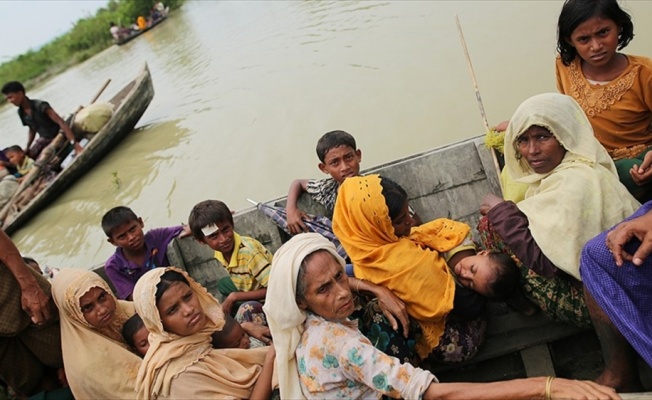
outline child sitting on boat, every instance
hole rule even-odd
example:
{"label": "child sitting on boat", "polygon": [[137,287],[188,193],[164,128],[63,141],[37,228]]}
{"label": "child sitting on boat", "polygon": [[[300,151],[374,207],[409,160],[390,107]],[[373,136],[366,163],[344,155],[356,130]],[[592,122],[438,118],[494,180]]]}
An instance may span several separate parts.
{"label": "child sitting on boat", "polygon": [[270,252],[259,242],[253,238],[240,235],[234,231],[233,216],[226,204],[217,200],[206,200],[194,206],[189,217],[189,227],[196,240],[209,246],[215,253],[215,258],[222,263],[230,275],[230,279],[225,278],[220,281],[219,290],[226,298],[222,304],[225,313],[229,314],[236,309],[234,304],[245,301],[264,301],[267,291],[267,285],[272,256]]}
{"label": "child sitting on boat", "polygon": [[34,160],[28,156],[26,154],[21,147],[17,145],[13,145],[4,150],[6,156],[12,164],[16,167],[18,176],[17,177],[19,181],[30,171],[34,163]]}
{"label": "child sitting on boat", "polygon": [[[310,194],[313,199],[324,206],[329,213],[333,211],[339,187],[346,178],[360,175],[361,150],[357,148],[356,142],[353,136],[344,131],[336,130],[324,134],[318,141],[316,151],[320,161],[318,165],[319,169],[331,177],[323,179],[298,179],[293,181],[288,192],[286,209],[288,217],[288,228],[292,234],[309,231],[303,221],[306,214],[297,207],[297,202],[302,193],[306,192]],[[419,216],[410,208],[413,219],[417,226],[421,223]]]}
{"label": "child sitting on boat", "polygon": [[101,224],[109,242],[117,247],[116,251],[106,262],[104,267],[107,275],[116,289],[118,298],[131,300],[134,287],[140,277],[153,268],[170,266],[166,255],[168,244],[175,238],[184,232],[184,227],[180,225],[164,228],[152,229],[145,234],[143,231],[144,223],[129,207],[119,206],[110,210],[103,216]]}
{"label": "child sitting on boat", "polygon": [[[4,207],[11,198],[16,190],[20,186],[15,176],[4,163],[0,162],[0,208]],[[0,154],[5,155],[1,151]],[[13,166],[10,167],[13,169]]]}

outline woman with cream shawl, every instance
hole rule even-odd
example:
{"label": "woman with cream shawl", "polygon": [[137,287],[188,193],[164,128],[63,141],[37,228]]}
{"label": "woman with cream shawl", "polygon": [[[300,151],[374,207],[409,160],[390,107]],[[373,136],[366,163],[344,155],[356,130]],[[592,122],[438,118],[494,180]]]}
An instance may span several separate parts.
{"label": "woman with cream shawl", "polygon": [[[473,356],[484,338],[485,322],[482,318],[461,319],[451,315],[457,291],[455,281],[448,268],[446,257],[452,265],[456,265],[456,257],[470,251],[475,254],[474,245],[467,245],[470,227],[466,224],[446,219],[439,219],[411,228],[405,191],[395,183],[378,175],[347,178],[340,187],[333,220],[333,229],[352,261],[356,277],[390,289],[405,303],[408,313],[418,324],[422,331],[416,343],[416,351],[422,359],[429,356],[440,362],[460,362]],[[466,292],[463,287],[458,293]]]}
{"label": "woman with cream shawl", "polygon": [[551,318],[580,326],[590,326],[590,320],[583,295],[579,270],[581,249],[588,240],[632,214],[640,206],[620,182],[612,160],[594,136],[590,123],[579,105],[569,96],[551,93],[534,96],[523,102],[516,111],[509,124],[505,138],[505,167],[513,181],[529,185],[524,199],[516,204],[489,194],[484,200],[480,210],[486,217],[481,220],[479,229],[484,247],[512,254],[518,259],[526,296]]}
{"label": "woman with cream shawl", "polygon": [[[257,381],[267,382],[267,387],[262,388],[262,392],[271,393],[271,379],[273,368],[273,348],[267,347],[252,349],[213,349],[211,345],[211,334],[224,326],[224,315],[220,303],[184,271],[173,267],[153,269],[140,278],[134,289],[134,303],[137,311],[149,332],[149,340],[150,346],[138,374],[136,387],[139,399],[155,399],[159,398],[180,399],[205,398],[243,398],[256,397],[254,392]],[[192,326],[197,315],[203,322],[195,327],[196,332],[186,336],[171,332],[169,327],[164,326],[159,309],[160,301],[168,292],[172,292],[176,285],[183,290],[175,303],[176,311],[189,321],[187,326]],[[176,276],[182,276],[181,280],[175,281],[169,278],[171,270],[176,272]],[[183,306],[192,298],[199,304]],[[268,393],[257,397],[269,397]],[[160,297],[157,304],[157,293]],[[171,309],[164,312],[170,314]]]}
{"label": "woman with cream shawl", "polygon": [[277,350],[276,360],[281,399],[379,398],[384,394],[391,398],[424,399],[472,398],[477,399],[527,399],[544,397],[548,399],[618,398],[613,390],[591,382],[546,378],[533,378],[491,383],[439,383],[431,373],[389,356],[377,349],[360,333],[355,322],[347,318],[353,310],[353,298],[344,269],[344,261],[337,253],[333,244],[317,233],[303,233],[295,236],[278,250],[274,256],[269,280],[267,301],[264,307]]}
{"label": "woman with cream shawl", "polygon": [[[135,313],[131,302],[117,300],[106,282],[95,273],[79,269],[64,269],[58,273],[52,283],[52,292],[55,303],[59,309],[63,358],[67,380],[76,399],[95,399],[106,398],[129,399],[135,398],[135,379],[142,360],[130,351],[121,334],[122,327],[128,318]],[[87,320],[80,304],[81,298],[96,290],[109,306],[100,319],[105,322],[102,327],[95,327]]]}

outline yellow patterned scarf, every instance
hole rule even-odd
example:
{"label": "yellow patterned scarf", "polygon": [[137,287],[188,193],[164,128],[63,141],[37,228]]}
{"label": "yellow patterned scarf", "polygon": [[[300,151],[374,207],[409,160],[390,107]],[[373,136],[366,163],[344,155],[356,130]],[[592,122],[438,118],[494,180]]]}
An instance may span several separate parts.
{"label": "yellow patterned scarf", "polygon": [[409,315],[419,323],[424,334],[417,344],[417,351],[422,359],[437,346],[445,327],[446,317],[453,307],[455,284],[444,259],[439,253],[448,251],[461,244],[470,230],[469,225],[446,219],[438,219],[413,228],[409,236],[400,238],[395,235],[383,194],[380,175],[347,178],[340,187],[334,212],[333,229],[353,263],[356,277],[390,288],[406,304]]}

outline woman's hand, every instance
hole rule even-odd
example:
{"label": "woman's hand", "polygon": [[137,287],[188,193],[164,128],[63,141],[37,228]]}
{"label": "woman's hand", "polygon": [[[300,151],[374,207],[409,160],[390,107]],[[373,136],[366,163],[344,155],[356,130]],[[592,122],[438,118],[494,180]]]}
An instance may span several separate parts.
{"label": "woman's hand", "polygon": [[394,330],[399,331],[398,322],[400,322],[403,328],[403,334],[407,339],[409,331],[409,317],[405,305],[402,300],[395,295],[390,289],[358,278],[349,277],[349,284],[350,288],[355,288],[355,292],[362,294],[371,295],[377,298],[381,310]]}
{"label": "woman's hand", "polygon": [[[613,255],[616,263],[619,267],[622,266],[624,261],[631,261],[635,266],[640,266],[652,251],[652,212],[649,212],[644,215],[639,217],[622,223],[607,234],[606,240],[606,244],[610,251]],[[633,255],[624,250],[624,246],[635,237],[642,243]]]}
{"label": "woman's hand", "polygon": [[630,174],[635,183],[640,186],[646,185],[652,181],[652,151],[650,151],[645,154],[644,159],[640,166],[634,165],[630,170]]}
{"label": "woman's hand", "polygon": [[500,203],[504,201],[502,198],[491,193],[485,196],[480,207],[480,213],[483,215],[487,215],[490,210],[495,206]]}
{"label": "woman's hand", "polygon": [[550,399],[620,399],[615,390],[609,387],[603,386],[591,381],[585,381],[561,379],[555,379],[551,382],[550,393]]}
{"label": "woman's hand", "polygon": [[508,120],[506,120],[501,122],[492,128],[494,131],[501,132],[506,131],[510,121]]}
{"label": "woman's hand", "polygon": [[274,362],[276,355],[274,344],[273,343],[269,345],[269,349],[267,353],[266,352],[265,362]]}
{"label": "woman's hand", "polygon": [[383,313],[392,327],[394,331],[398,331],[398,322],[401,322],[403,336],[407,338],[409,333],[409,317],[404,302],[399,298],[388,288],[382,286],[378,286],[374,291],[380,308]]}
{"label": "woman's hand", "polygon": [[240,324],[242,328],[248,335],[253,337],[261,341],[266,344],[271,344],[272,340],[271,333],[268,327],[250,322],[243,322]]}

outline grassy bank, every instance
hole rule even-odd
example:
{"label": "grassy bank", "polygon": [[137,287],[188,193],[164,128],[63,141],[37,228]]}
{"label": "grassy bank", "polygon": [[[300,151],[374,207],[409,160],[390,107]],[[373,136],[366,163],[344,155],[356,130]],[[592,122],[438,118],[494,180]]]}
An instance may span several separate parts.
{"label": "grassy bank", "polygon": [[[23,82],[27,89],[37,83],[89,58],[112,45],[113,40],[109,30],[111,21],[119,25],[131,26],[139,15],[148,16],[155,0],[110,0],[105,7],[98,10],[95,15],[78,20],[70,31],[54,39],[37,50],[28,52],[0,65],[0,86],[6,82],[16,80]],[[172,10],[180,7],[184,0],[167,0],[163,3]]]}

